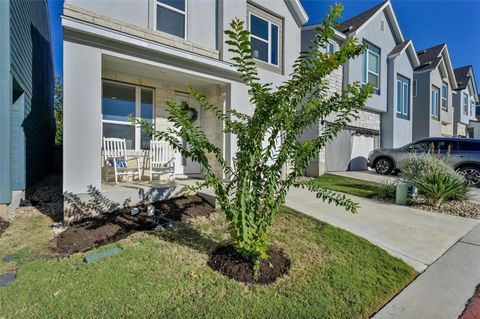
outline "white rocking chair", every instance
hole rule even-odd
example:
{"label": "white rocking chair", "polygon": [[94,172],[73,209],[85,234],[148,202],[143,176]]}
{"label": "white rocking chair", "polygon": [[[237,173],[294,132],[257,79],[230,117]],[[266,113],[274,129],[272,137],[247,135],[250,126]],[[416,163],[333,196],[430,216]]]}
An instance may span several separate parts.
{"label": "white rocking chair", "polygon": [[155,174],[170,173],[171,179],[175,181],[175,160],[173,147],[169,143],[165,141],[158,141],[150,140],[150,160],[149,158],[150,165],[150,182],[152,182],[153,176]]}
{"label": "white rocking chair", "polygon": [[[115,181],[118,185],[118,176],[125,176],[132,175],[132,180],[134,175],[138,175],[138,180],[141,180],[140,165],[138,158],[133,158],[129,159],[127,156],[126,142],[125,139],[115,138],[107,138],[103,137],[103,147],[105,175],[106,182],[108,183],[110,171],[113,170],[115,178]],[[129,167],[128,163],[132,161],[136,161],[137,167]]]}

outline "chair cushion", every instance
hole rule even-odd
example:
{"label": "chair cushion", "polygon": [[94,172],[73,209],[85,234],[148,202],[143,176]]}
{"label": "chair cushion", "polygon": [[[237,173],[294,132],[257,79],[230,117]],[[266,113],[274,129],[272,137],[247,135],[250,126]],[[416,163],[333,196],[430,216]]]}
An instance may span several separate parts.
{"label": "chair cushion", "polygon": [[[124,157],[116,157],[114,158],[109,158],[108,160],[109,164],[113,167],[115,163],[117,168],[128,168],[128,166]],[[114,160],[115,158],[115,162]]]}

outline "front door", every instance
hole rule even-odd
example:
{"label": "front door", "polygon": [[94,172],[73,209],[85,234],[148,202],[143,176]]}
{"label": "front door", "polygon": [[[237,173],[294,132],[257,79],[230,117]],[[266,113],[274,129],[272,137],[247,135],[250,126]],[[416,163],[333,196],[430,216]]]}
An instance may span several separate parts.
{"label": "front door", "polygon": [[[177,103],[184,106],[189,109],[189,113],[192,117],[196,124],[201,127],[202,120],[201,113],[201,109],[196,100],[189,95],[185,93],[178,93],[177,91],[175,99]],[[177,173],[189,175],[189,174],[194,175],[201,173],[201,168],[199,163],[191,160],[190,158],[185,157],[178,153],[176,155],[177,160],[176,161]],[[183,140],[184,146],[188,147],[187,143]]]}

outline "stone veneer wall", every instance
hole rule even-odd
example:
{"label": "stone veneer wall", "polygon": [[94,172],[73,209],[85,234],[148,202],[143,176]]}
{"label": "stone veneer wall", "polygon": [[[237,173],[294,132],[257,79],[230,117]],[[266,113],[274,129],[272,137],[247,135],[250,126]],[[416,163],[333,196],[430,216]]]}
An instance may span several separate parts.
{"label": "stone veneer wall", "polygon": [[[443,136],[452,137],[453,135],[453,126],[452,124],[442,123],[441,128],[441,135]],[[465,125],[464,128],[465,130]],[[460,130],[460,127],[459,128]]]}

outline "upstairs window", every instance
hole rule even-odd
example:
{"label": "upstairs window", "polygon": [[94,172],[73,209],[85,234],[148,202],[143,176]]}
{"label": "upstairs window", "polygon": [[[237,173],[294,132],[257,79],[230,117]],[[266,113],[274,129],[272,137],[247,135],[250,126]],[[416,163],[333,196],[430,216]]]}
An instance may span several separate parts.
{"label": "upstairs window", "polygon": [[397,75],[397,103],[396,111],[397,117],[405,119],[409,119],[410,101],[410,91],[409,86],[410,80],[400,75]]}
{"label": "upstairs window", "polygon": [[443,110],[447,111],[448,109],[448,88],[446,83],[444,83],[442,84],[441,97],[441,106]]}
{"label": "upstairs window", "polygon": [[465,93],[463,93],[463,113],[466,115],[468,115],[468,95]]}
{"label": "upstairs window", "polygon": [[368,43],[366,43],[368,47],[367,49],[363,54],[363,84],[369,83],[373,85],[376,94],[380,94],[380,49],[377,47]]}
{"label": "upstairs window", "polygon": [[251,48],[253,52],[253,57],[258,60],[275,66],[279,66],[279,42],[280,30],[278,25],[253,13],[249,13],[249,23],[251,42]]}
{"label": "upstairs window", "polygon": [[186,38],[186,0],[156,0],[156,26],[157,30],[163,32],[182,38]]}
{"label": "upstairs window", "polygon": [[327,53],[333,54],[335,51],[335,47],[334,43],[330,42],[328,42],[327,45],[326,49]]}
{"label": "upstairs window", "polygon": [[439,119],[439,97],[440,91],[438,87],[432,86],[431,95],[431,114],[432,118]]}

